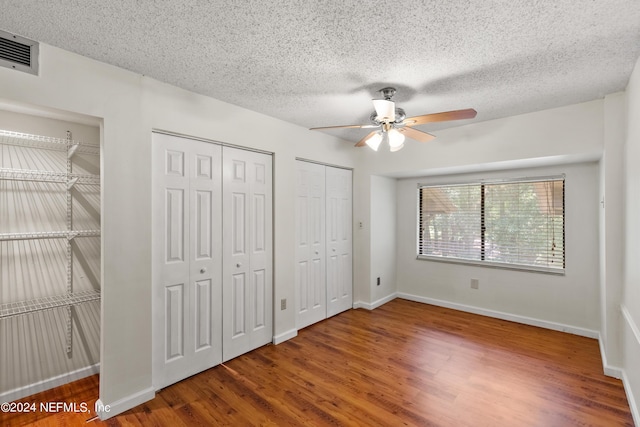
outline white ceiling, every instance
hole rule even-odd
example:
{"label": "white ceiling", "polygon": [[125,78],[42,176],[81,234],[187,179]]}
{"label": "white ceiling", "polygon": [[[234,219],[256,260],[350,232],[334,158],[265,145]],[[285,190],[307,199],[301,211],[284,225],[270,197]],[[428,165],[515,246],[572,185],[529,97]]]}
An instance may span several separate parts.
{"label": "white ceiling", "polygon": [[[370,99],[378,96],[377,90],[390,84],[399,90],[393,100],[411,116],[464,108],[475,108],[481,121],[596,99],[625,88],[636,59],[640,56],[640,0],[503,0],[342,1],[142,0],[107,1],[103,0],[0,0],[0,29],[109,63],[168,83],[306,127],[367,123],[372,107]],[[369,132],[361,129],[329,132],[355,142]],[[425,132],[472,121],[418,126]]]}

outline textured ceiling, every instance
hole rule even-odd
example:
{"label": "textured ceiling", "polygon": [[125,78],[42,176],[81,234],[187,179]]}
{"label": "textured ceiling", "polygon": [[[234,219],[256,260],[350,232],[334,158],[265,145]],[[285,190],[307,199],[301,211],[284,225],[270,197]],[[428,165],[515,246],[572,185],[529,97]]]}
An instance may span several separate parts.
{"label": "textured ceiling", "polygon": [[[394,99],[410,116],[455,109],[475,108],[481,121],[595,99],[624,89],[640,50],[640,0],[509,0],[335,1],[141,0],[106,1],[102,0],[0,0],[0,29],[21,35],[305,127],[366,123],[379,88],[390,85],[399,89]],[[342,130],[329,133],[355,141],[365,135],[367,130]],[[425,132],[466,122],[418,126]]]}

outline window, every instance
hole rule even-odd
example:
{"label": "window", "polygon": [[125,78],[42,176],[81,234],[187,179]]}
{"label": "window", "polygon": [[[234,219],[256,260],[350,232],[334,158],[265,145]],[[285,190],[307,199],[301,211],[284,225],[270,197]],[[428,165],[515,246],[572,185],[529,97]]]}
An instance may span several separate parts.
{"label": "window", "polygon": [[418,258],[465,262],[469,263],[559,273],[564,273],[565,263],[564,224],[564,176],[548,178],[538,178],[496,182],[481,182],[452,185],[420,185],[418,189],[419,203]]}

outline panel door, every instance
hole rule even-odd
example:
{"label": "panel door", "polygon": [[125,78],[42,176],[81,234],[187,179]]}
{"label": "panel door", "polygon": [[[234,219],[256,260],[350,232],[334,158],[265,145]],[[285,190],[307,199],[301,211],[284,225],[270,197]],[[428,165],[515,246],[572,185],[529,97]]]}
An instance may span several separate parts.
{"label": "panel door", "polygon": [[327,318],[325,261],[326,251],[325,242],[326,237],[325,226],[325,166],[298,160],[297,162],[296,226],[296,282],[297,298],[296,302],[297,328],[300,329]]}
{"label": "panel door", "polygon": [[223,147],[223,308],[223,360],[225,361],[271,342],[273,333],[272,318],[273,303],[272,284],[272,156],[228,147]]}
{"label": "panel door", "polygon": [[326,167],[326,235],[327,247],[326,254],[327,266],[326,270],[327,296],[327,318],[351,308],[353,304],[352,255],[352,171],[333,167]]}
{"label": "panel door", "polygon": [[154,386],[158,389],[219,364],[222,358],[221,339],[222,326],[221,247],[221,146],[185,138],[153,133],[153,271],[153,300]]}

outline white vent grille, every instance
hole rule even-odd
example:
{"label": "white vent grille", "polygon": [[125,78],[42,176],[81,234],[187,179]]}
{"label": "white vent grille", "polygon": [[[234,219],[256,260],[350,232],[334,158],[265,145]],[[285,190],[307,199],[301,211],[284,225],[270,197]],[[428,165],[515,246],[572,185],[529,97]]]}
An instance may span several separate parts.
{"label": "white vent grille", "polygon": [[38,73],[38,56],[39,46],[38,42],[31,40],[0,30],[0,66],[9,68],[37,75]]}

